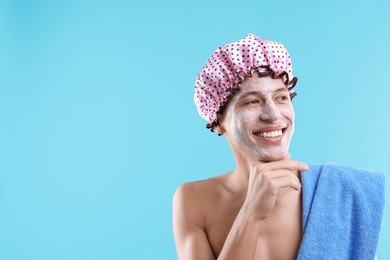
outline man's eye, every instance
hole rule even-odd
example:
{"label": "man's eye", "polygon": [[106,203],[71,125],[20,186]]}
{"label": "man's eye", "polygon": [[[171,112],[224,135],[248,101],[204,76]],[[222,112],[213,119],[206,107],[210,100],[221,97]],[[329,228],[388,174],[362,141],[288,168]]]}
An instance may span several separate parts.
{"label": "man's eye", "polygon": [[250,100],[244,103],[247,104],[256,104],[260,102],[257,100]]}
{"label": "man's eye", "polygon": [[281,96],[278,98],[283,101],[288,101],[290,99],[289,96],[285,95]]}

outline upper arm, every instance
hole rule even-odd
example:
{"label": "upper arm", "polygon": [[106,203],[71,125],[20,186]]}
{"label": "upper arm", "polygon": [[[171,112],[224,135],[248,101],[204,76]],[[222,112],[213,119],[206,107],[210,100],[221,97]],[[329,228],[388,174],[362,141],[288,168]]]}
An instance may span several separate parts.
{"label": "upper arm", "polygon": [[184,184],[178,188],[174,195],[173,202],[173,226],[176,248],[179,260],[189,260],[193,259],[212,260],[216,259],[213,253],[206,234],[202,226],[204,220],[199,208],[200,202],[197,198],[196,194],[191,184]]}

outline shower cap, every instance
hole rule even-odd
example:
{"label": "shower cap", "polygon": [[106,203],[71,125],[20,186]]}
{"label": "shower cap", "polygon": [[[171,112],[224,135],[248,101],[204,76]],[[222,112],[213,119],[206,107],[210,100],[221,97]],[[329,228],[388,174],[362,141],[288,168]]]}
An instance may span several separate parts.
{"label": "shower cap", "polygon": [[260,76],[270,76],[273,78],[281,78],[290,92],[291,97],[295,97],[296,93],[291,91],[297,82],[297,78],[293,76],[291,60],[287,51],[283,44],[263,39],[253,34],[249,34],[248,36],[236,42],[224,45],[218,48],[209,59],[197,77],[195,85],[195,92],[194,99],[199,115],[207,121],[207,128],[212,128],[218,124],[217,113],[221,114],[232,96],[240,89],[240,85],[247,76],[252,76],[254,72],[258,72]]}

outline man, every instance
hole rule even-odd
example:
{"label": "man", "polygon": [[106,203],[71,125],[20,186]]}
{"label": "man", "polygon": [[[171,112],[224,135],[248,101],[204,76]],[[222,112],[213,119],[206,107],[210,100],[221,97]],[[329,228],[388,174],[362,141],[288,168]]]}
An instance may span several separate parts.
{"label": "man", "polygon": [[222,46],[216,50],[198,76],[195,89],[195,101],[201,116],[207,120],[207,127],[220,135],[224,135],[230,146],[236,161],[236,169],[226,174],[205,180],[185,184],[179,187],[174,196],[173,207],[173,225],[178,257],[184,260],[197,259],[201,260],[218,259],[374,259],[383,207],[383,176],[347,167],[335,165],[310,165],[290,159],[289,146],[294,129],[294,111],[291,100],[296,95],[292,90],[298,80],[293,75],[289,54],[282,44],[265,40],[251,34],[242,40]]}

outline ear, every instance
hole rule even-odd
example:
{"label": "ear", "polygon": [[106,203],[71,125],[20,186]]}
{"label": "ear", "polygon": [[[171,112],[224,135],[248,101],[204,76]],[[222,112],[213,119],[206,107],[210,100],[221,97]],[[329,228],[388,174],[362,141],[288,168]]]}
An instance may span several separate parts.
{"label": "ear", "polygon": [[217,125],[213,127],[213,131],[217,133],[218,135],[222,135],[227,131],[223,128],[225,127],[223,127],[218,123]]}

